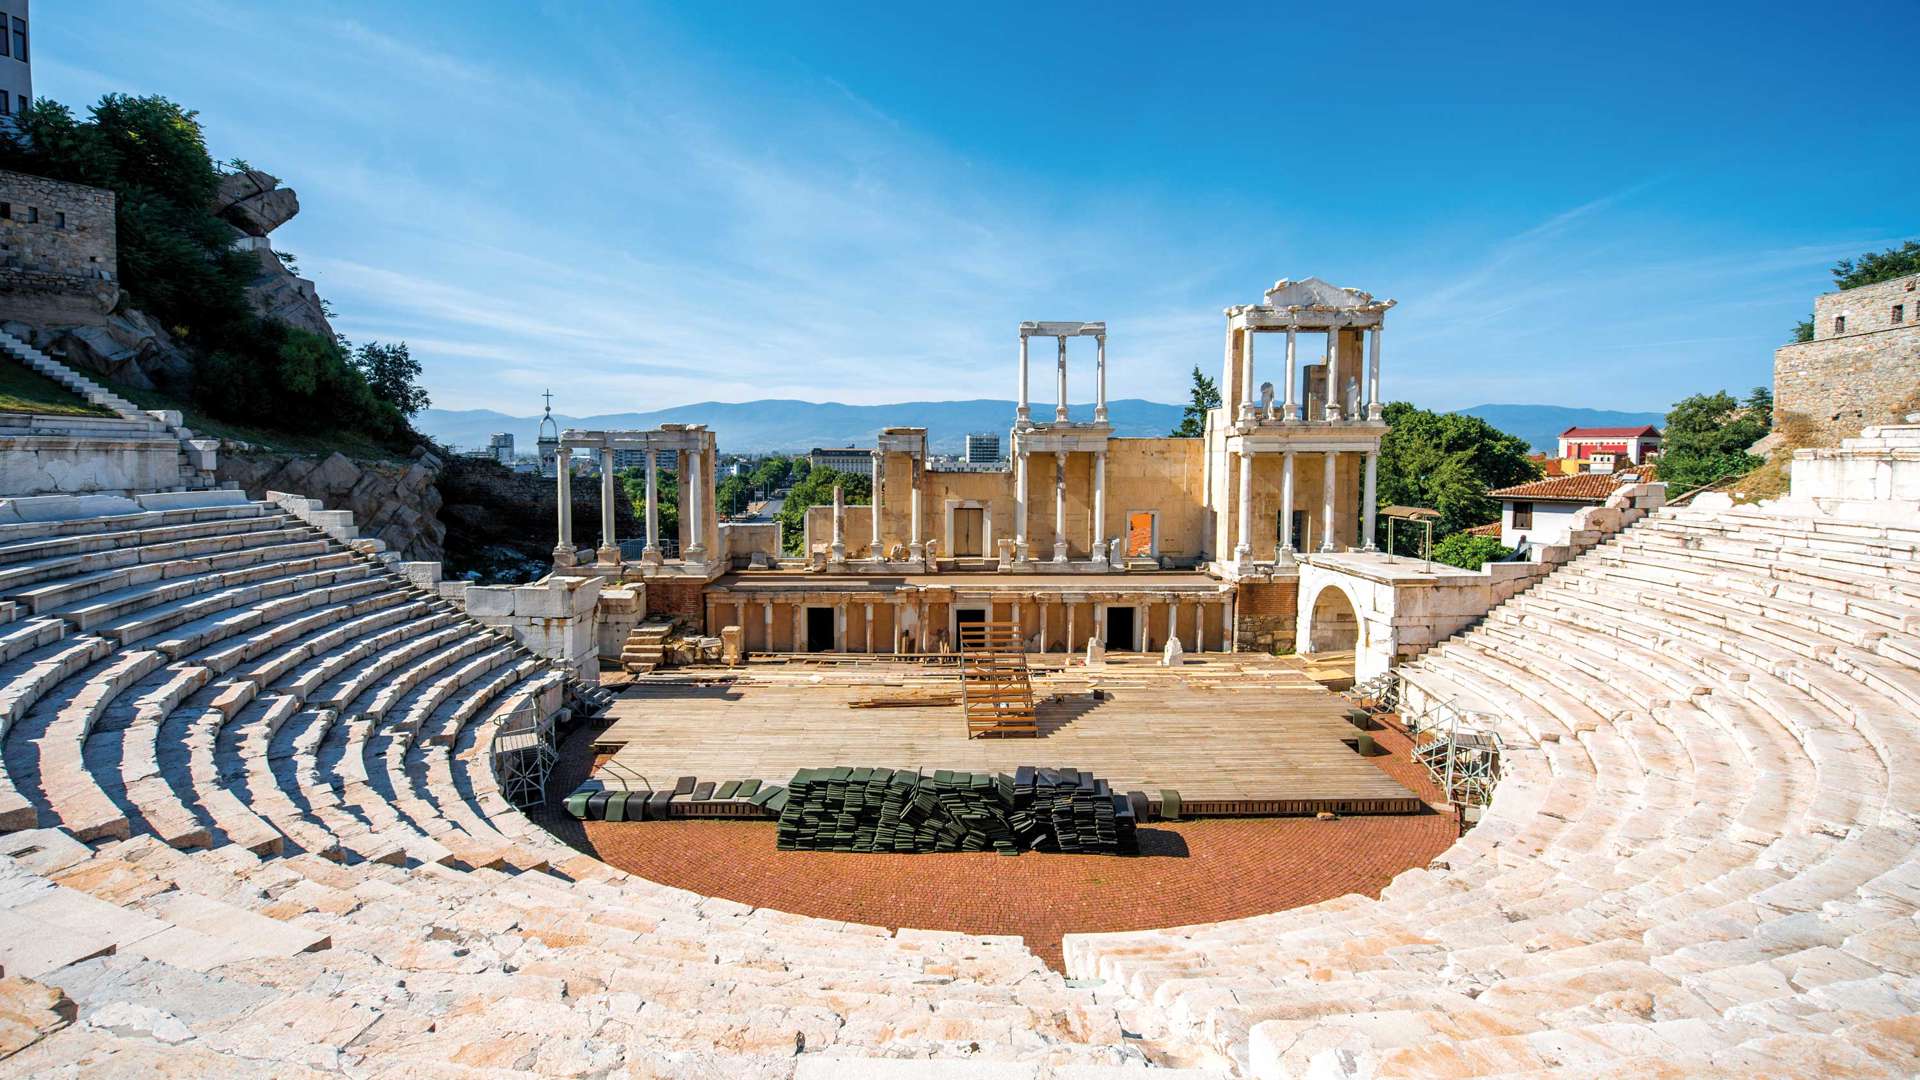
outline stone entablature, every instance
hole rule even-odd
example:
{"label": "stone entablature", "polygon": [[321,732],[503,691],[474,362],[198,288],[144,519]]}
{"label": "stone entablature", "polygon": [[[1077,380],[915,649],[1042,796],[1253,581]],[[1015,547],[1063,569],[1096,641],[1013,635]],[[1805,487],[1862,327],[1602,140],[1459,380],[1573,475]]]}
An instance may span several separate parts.
{"label": "stone entablature", "polygon": [[[1858,434],[1865,426],[1899,422],[1898,412],[1920,393],[1920,274],[1815,298],[1815,341],[1784,345],[1774,353],[1775,420],[1790,414],[1802,415],[1815,428],[1810,434],[1818,444],[1831,445]],[[1902,322],[1892,322],[1894,307],[1900,307]],[[1845,316],[1844,330],[1836,332],[1836,319]]]}

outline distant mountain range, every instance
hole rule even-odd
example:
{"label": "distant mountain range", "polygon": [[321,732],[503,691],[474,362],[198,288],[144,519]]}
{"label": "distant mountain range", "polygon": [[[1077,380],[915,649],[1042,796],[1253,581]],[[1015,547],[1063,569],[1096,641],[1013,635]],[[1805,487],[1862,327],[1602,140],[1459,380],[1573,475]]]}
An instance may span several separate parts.
{"label": "distant mountain range", "polygon": [[[983,432],[1006,435],[1016,409],[1012,400],[977,399],[960,401],[929,401],[876,405],[852,405],[791,400],[763,400],[740,403],[703,402],[654,411],[576,416],[554,415],[561,429],[648,429],[667,423],[699,423],[714,429],[724,453],[801,452],[815,447],[872,446],[877,432],[887,426],[926,426],[933,453],[959,454],[968,433]],[[1663,423],[1663,414],[1586,409],[1544,405],[1491,404],[1459,410],[1527,440],[1536,450],[1553,451],[1558,434],[1569,426],[1612,426]],[[425,434],[461,450],[485,446],[494,432],[512,432],[520,453],[531,453],[538,435],[539,416],[514,416],[490,410],[427,410],[415,418],[415,426]],[[1109,417],[1120,437],[1164,436],[1179,422],[1183,407],[1138,399],[1109,401]],[[1070,405],[1070,416],[1077,420],[1091,419],[1092,405]],[[1034,402],[1035,418],[1051,417],[1053,405]]]}

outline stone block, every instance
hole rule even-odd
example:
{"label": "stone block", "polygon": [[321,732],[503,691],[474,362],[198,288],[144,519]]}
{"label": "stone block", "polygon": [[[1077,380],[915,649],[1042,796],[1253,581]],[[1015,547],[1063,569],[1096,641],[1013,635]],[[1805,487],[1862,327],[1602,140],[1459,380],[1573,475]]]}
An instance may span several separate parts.
{"label": "stone block", "polygon": [[514,615],[529,618],[570,618],[591,615],[599,595],[602,580],[597,577],[573,577],[553,575],[538,583],[514,587]]}
{"label": "stone block", "polygon": [[204,508],[245,505],[248,501],[243,492],[214,489],[205,491],[169,492],[137,495],[134,500],[143,508],[149,510],[167,510]]}
{"label": "stone block", "polygon": [[416,586],[423,589],[432,590],[442,577],[442,564],[436,561],[402,561],[399,565],[402,574]]}
{"label": "stone block", "polygon": [[515,598],[515,588],[510,586],[470,586],[465,590],[464,599],[468,614],[474,616],[510,617],[514,614]]}

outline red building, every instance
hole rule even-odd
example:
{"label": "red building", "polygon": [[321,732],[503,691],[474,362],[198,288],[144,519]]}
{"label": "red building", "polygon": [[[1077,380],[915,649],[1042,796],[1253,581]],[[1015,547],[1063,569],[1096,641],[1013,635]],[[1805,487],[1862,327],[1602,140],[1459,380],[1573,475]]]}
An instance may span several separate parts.
{"label": "red building", "polygon": [[1558,453],[1561,458],[1587,459],[1602,453],[1618,455],[1635,464],[1640,464],[1659,453],[1661,442],[1660,432],[1650,424],[1634,427],[1570,427],[1558,437]]}

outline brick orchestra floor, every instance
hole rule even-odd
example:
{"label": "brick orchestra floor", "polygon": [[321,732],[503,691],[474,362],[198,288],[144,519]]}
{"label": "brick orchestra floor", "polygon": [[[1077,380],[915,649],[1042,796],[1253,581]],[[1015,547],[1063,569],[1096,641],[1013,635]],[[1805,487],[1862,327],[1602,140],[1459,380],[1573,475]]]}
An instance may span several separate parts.
{"label": "brick orchestra floor", "polygon": [[[595,727],[572,734],[548,788],[554,799],[539,817],[557,836],[610,864],[657,882],[760,907],[867,924],[1021,936],[1033,951],[1056,969],[1062,967],[1061,936],[1068,933],[1148,929],[1263,914],[1356,892],[1374,896],[1400,871],[1427,863],[1457,838],[1453,816],[1434,812],[1353,816],[1326,820],[1309,817],[1214,818],[1156,823],[1140,828],[1142,854],[1129,857],[1026,853],[1013,858],[990,853],[896,855],[777,851],[770,821],[577,822],[560,810],[560,800],[608,756],[594,754]],[[1394,729],[1374,732],[1386,755],[1362,759],[1431,803],[1439,794],[1408,756],[1409,741]]]}

